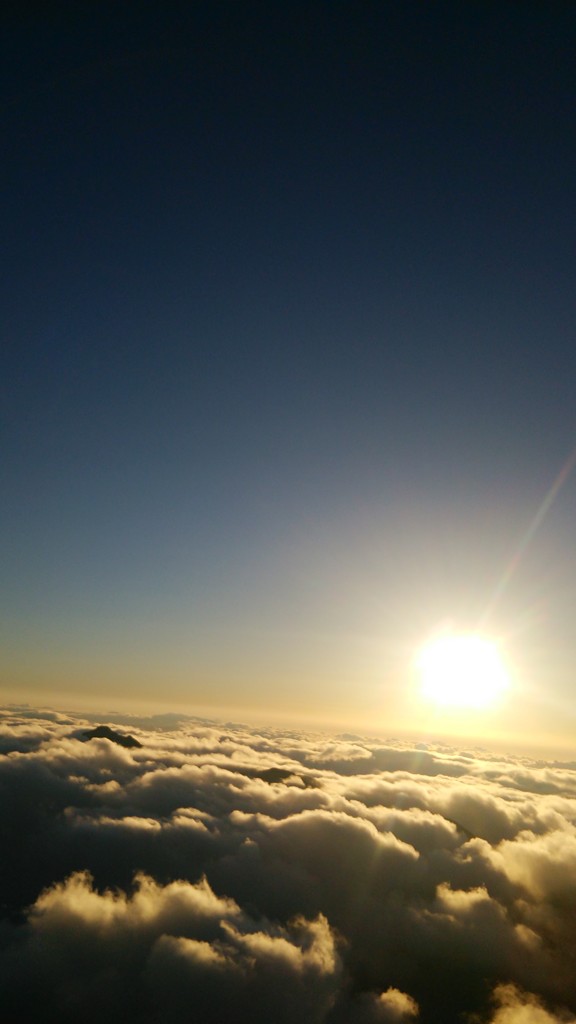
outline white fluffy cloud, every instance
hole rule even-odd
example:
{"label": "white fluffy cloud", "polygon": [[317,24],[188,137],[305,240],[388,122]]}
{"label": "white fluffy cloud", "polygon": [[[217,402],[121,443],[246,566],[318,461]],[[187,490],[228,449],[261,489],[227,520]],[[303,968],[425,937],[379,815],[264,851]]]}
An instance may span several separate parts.
{"label": "white fluffy cloud", "polygon": [[534,763],[442,748],[414,748],[357,737],[333,737],[258,730],[191,719],[107,720],[111,728],[134,735],[142,746],[127,748],[107,738],[85,739],[92,722],[56,712],[10,708],[0,717],[0,821],[2,848],[0,944],[0,994],[10,1020],[159,1022],[317,1022],[321,1024],[456,1024],[472,1014],[480,1024],[558,1024],[574,1020],[576,1009],[576,766]]}
{"label": "white fluffy cloud", "polygon": [[489,1024],[574,1024],[575,1019],[572,1014],[561,1011],[550,1011],[544,1008],[538,999],[531,994],[520,991],[513,985],[498,985],[494,992],[494,1001],[497,1008]]}

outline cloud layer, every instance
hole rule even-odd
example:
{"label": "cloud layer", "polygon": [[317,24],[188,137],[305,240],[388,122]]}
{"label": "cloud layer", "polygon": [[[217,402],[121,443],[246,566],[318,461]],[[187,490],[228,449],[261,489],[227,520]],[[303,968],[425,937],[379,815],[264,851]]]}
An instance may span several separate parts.
{"label": "cloud layer", "polygon": [[59,712],[10,707],[0,716],[0,995],[6,1018],[14,1021],[203,1022],[298,1024],[449,1024],[473,1020],[478,1024],[563,1024],[576,1019],[576,766],[498,757],[482,752],[378,742],[361,737],[258,730],[188,718],[104,720],[114,730],[133,735],[142,746],[124,747],[107,736],[85,737],[95,722]]}

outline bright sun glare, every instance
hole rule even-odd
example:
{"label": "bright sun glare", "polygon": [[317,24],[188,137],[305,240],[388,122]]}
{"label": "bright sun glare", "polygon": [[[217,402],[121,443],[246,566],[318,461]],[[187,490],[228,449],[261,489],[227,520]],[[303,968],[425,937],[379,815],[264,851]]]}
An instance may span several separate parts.
{"label": "bright sun glare", "polygon": [[444,635],[431,640],[420,652],[417,661],[422,697],[435,704],[446,707],[475,709],[488,708],[495,704],[504,693],[509,684],[507,672],[496,644],[476,634],[463,635]]}

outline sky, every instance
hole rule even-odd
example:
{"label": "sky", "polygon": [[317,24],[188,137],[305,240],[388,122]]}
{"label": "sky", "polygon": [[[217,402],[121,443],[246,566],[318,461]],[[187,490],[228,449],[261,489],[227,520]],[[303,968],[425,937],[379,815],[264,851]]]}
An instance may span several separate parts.
{"label": "sky", "polygon": [[[13,4],[5,16],[1,82],[4,273],[2,279],[2,694],[6,700],[210,712],[334,722],[343,727],[469,735],[560,749],[573,744],[576,477],[569,462],[576,443],[574,312],[575,7],[564,3],[226,3]],[[433,712],[417,696],[413,661],[426,639],[445,627],[459,633],[480,629],[499,642],[512,682],[504,705],[481,713]]]}

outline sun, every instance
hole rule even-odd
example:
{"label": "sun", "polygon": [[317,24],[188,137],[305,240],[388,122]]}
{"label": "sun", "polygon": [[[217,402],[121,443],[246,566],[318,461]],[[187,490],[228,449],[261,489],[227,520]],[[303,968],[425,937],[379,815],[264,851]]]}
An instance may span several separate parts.
{"label": "sun", "polygon": [[416,658],[422,698],[444,708],[486,709],[495,705],[509,687],[509,677],[497,645],[489,639],[477,634],[444,634],[428,642]]}

